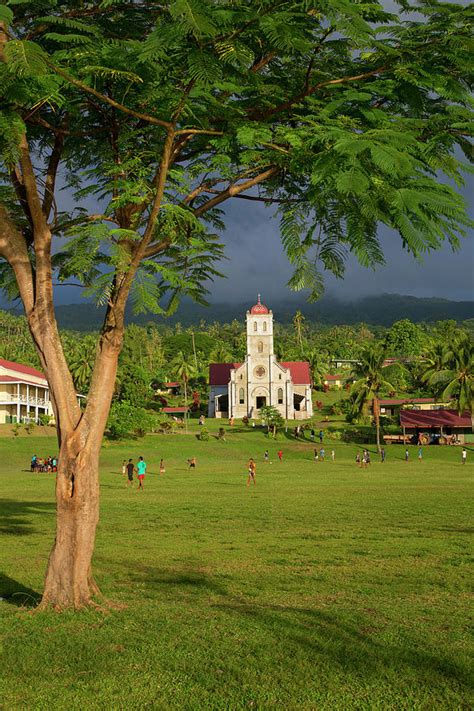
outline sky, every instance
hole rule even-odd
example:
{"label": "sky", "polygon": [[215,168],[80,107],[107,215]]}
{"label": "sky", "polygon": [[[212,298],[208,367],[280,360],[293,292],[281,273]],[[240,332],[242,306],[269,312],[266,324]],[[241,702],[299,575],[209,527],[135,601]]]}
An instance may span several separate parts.
{"label": "sky", "polygon": [[[341,280],[327,274],[325,281],[327,294],[346,301],[373,294],[396,293],[424,297],[439,297],[454,300],[474,300],[474,245],[472,235],[463,240],[461,248],[455,254],[448,244],[438,251],[425,255],[421,261],[416,260],[402,248],[401,238],[398,234],[382,226],[378,231],[387,264],[374,270],[361,267],[353,256],[349,257],[345,278]],[[235,200],[226,207],[227,229],[224,238],[228,260],[222,266],[228,278],[218,281],[212,287],[212,301],[240,301],[259,292],[268,299],[283,298],[288,291],[286,284],[292,272],[281,247],[278,219],[272,216],[272,210],[258,203]],[[467,199],[473,187],[472,181],[465,193]]]}
{"label": "sky", "polygon": [[[345,279],[337,279],[327,272],[325,278],[326,294],[343,301],[355,300],[368,295],[395,293],[420,297],[437,297],[457,301],[474,300],[474,242],[472,233],[463,240],[459,250],[454,253],[448,244],[418,260],[403,250],[400,235],[382,225],[378,231],[387,264],[374,270],[363,268],[352,255],[348,257]],[[218,268],[227,277],[208,284],[210,302],[239,303],[256,298],[259,292],[267,302],[294,298],[294,293],[286,286],[292,272],[281,245],[278,219],[273,208],[256,202],[233,199],[224,205],[226,229],[222,236],[227,259]],[[82,301],[81,289],[62,287],[55,292],[58,305]],[[471,196],[474,192],[474,181],[470,180],[462,191],[473,213]],[[61,208],[72,208],[74,200],[62,191]],[[100,207],[91,201],[84,201],[83,205],[95,213]]]}

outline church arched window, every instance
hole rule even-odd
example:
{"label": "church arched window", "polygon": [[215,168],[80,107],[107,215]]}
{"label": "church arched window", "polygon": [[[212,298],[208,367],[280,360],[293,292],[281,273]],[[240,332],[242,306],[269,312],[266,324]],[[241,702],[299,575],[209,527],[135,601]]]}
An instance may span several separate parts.
{"label": "church arched window", "polygon": [[263,353],[263,342],[259,341],[261,342],[258,342],[258,353]]}
{"label": "church arched window", "polygon": [[267,324],[264,320],[263,325],[263,331],[266,332],[267,330]]}
{"label": "church arched window", "polygon": [[254,324],[253,329],[255,333],[257,330],[257,322],[254,322]]}
{"label": "church arched window", "polygon": [[283,390],[282,388],[278,388],[277,395],[278,404],[283,404]]}
{"label": "church arched window", "polygon": [[239,404],[244,404],[244,390],[245,389],[241,388],[239,390]]}

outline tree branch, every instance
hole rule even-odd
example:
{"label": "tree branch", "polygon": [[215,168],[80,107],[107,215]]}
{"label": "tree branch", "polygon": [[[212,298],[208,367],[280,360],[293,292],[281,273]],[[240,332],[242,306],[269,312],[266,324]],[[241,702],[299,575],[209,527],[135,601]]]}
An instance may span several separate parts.
{"label": "tree branch", "polygon": [[50,155],[46,174],[45,187],[42,208],[45,217],[47,221],[53,204],[56,178],[65,138],[64,133],[58,133],[55,137],[53,148]]}
{"label": "tree branch", "polygon": [[10,265],[14,271],[20,294],[25,310],[27,316],[33,310],[34,304],[34,289],[33,272],[28,252],[26,240],[22,233],[17,228],[4,206],[0,203],[0,254]]}
{"label": "tree branch", "polygon": [[171,128],[173,124],[171,122],[162,120],[147,114],[142,113],[131,109],[110,97],[102,93],[73,77],[66,72],[50,62],[46,62],[51,69],[71,83],[83,91],[92,95],[120,111],[128,114],[149,123],[163,127],[167,129]]}
{"label": "tree branch", "polygon": [[296,104],[300,102],[317,91],[327,86],[336,85],[355,81],[359,81],[384,72],[389,68],[386,66],[382,66],[366,72],[356,75],[343,77],[338,79],[324,81],[306,89],[298,94],[294,95],[291,99],[265,111],[260,112],[257,108],[248,113],[250,118],[261,120],[266,119],[280,112],[291,108]]}
{"label": "tree branch", "polygon": [[205,213],[214,207],[230,198],[238,195],[244,191],[276,175],[280,170],[277,166],[273,166],[251,179],[239,185],[232,185],[199,207],[194,210],[194,215],[197,217]]}

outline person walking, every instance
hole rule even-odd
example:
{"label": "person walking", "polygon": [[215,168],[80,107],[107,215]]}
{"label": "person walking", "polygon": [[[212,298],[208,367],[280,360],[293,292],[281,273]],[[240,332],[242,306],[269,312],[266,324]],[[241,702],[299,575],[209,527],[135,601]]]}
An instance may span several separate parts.
{"label": "person walking", "polygon": [[159,472],[160,476],[163,476],[165,473],[165,466],[163,458],[160,461]]}
{"label": "person walking", "polygon": [[249,486],[252,481],[255,486],[256,484],[256,466],[255,462],[253,458],[249,458],[248,468],[248,472],[247,487]]}
{"label": "person walking", "polygon": [[325,451],[323,447],[321,447],[319,452],[319,456],[322,462],[323,460],[324,462],[325,455]]}
{"label": "person walking", "polygon": [[268,463],[269,459],[269,453],[267,449],[264,454],[264,462]]}
{"label": "person walking", "polygon": [[361,459],[359,451],[357,451],[355,459],[356,464],[360,467],[361,465]]}
{"label": "person walking", "polygon": [[127,463],[125,459],[122,462],[122,476],[125,477],[127,472]]}
{"label": "person walking", "polygon": [[463,465],[466,464],[467,458],[467,451],[465,447],[463,447],[462,451],[461,460],[462,458],[462,463]]}
{"label": "person walking", "polygon": [[133,476],[135,471],[135,466],[131,458],[129,460],[126,466],[127,474],[127,486],[129,487],[133,485]]}
{"label": "person walking", "polygon": [[314,448],[314,461],[318,461],[319,457],[317,448]]}
{"label": "person walking", "polygon": [[189,465],[190,470],[191,469],[195,469],[196,467],[196,457],[192,457],[192,458],[187,460]]}
{"label": "person walking", "polygon": [[335,460],[335,451],[333,448],[331,451],[331,458],[334,463]]}
{"label": "person walking", "polygon": [[418,449],[418,458],[419,462],[421,462],[423,457],[422,446],[420,445]]}
{"label": "person walking", "polygon": [[323,431],[322,428],[319,432],[319,440],[322,445],[323,439]]}
{"label": "person walking", "polygon": [[279,457],[280,463],[282,461],[283,453],[281,449],[280,449],[277,454],[278,454],[278,459]]}
{"label": "person walking", "polygon": [[381,462],[384,463],[386,454],[384,448],[382,448],[381,451]]}
{"label": "person walking", "polygon": [[409,458],[409,451],[406,447],[405,452],[404,458],[405,456],[405,462],[407,462],[408,464]]}
{"label": "person walking", "polygon": [[144,460],[143,456],[140,456],[137,464],[138,482],[138,489],[144,490],[144,482],[146,470],[147,466],[145,461]]}
{"label": "person walking", "polygon": [[315,436],[315,431],[313,427],[310,432],[311,441],[314,442]]}

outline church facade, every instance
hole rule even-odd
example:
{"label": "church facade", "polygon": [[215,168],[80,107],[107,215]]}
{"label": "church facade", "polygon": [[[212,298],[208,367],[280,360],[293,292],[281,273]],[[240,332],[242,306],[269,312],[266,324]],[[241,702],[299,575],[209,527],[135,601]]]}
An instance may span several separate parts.
{"label": "church facade", "polygon": [[246,316],[247,340],[247,354],[244,363],[218,363],[210,364],[209,380],[210,390],[208,416],[219,418],[241,418],[245,416],[258,419],[260,410],[263,406],[272,406],[278,409],[282,416],[287,419],[306,419],[312,416],[311,379],[309,364],[305,362],[277,362],[274,352],[273,341],[273,315],[266,305],[261,303],[259,295],[257,303],[248,310]]}

